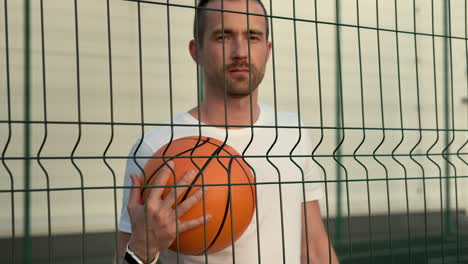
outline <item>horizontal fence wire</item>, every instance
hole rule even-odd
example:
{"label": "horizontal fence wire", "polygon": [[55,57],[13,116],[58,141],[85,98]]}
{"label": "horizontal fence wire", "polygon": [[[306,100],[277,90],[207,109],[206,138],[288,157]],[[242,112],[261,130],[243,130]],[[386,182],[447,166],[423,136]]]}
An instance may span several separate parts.
{"label": "horizontal fence wire", "polygon": [[[259,14],[252,11],[255,1],[246,1],[246,12],[225,9],[232,1],[221,1],[221,8],[197,7],[197,1],[142,0],[98,1],[85,0],[56,3],[41,0],[21,3],[5,0],[0,10],[4,17],[0,33],[0,147],[2,151],[0,173],[0,204],[6,213],[0,219],[0,246],[6,249],[6,263],[78,263],[119,261],[121,213],[126,211],[122,195],[136,188],[124,183],[126,162],[134,164],[149,191],[173,187],[175,200],[179,188],[229,188],[227,208],[235,210],[234,189],[252,186],[259,194],[264,189],[270,190],[277,211],[276,230],[280,238],[277,263],[288,263],[288,188],[301,187],[301,201],[307,201],[306,186],[323,185],[324,196],[319,202],[329,244],[326,250],[329,257],[335,252],[342,263],[468,263],[468,199],[463,190],[468,187],[467,163],[468,121],[468,1],[407,1],[284,1],[262,0],[268,14]],[[197,27],[191,32],[194,14],[199,11],[221,12],[221,32],[231,22],[225,18],[231,15],[245,16],[248,29],[259,16],[266,19],[271,41],[271,54],[259,98],[270,105],[274,116],[269,124],[255,124],[254,97],[249,95],[249,125],[228,124],[228,80],[224,70],[224,105],[215,111],[223,112],[224,124],[204,124],[201,106],[206,98],[204,68],[188,62],[187,41],[199,33]],[[245,183],[209,183],[204,181],[181,184],[154,185],[142,161],[157,162],[161,160],[189,161],[200,170],[197,160],[217,161],[230,176],[231,170],[222,161],[246,161],[256,181]],[[200,155],[195,148],[186,157],[169,153],[181,130],[198,131],[194,136],[197,147],[205,131],[220,131],[218,152]],[[262,240],[262,201],[256,197],[252,222],[255,227],[255,263],[263,263],[269,241]],[[152,155],[146,154],[147,142],[155,130],[168,132],[168,149]],[[226,229],[230,230],[227,263],[240,263],[235,255],[243,252],[234,244],[235,214],[230,212]],[[246,143],[237,153],[221,153],[236,137],[236,130],[247,132]],[[208,223],[204,220],[202,262],[211,263]],[[191,108],[199,115],[195,123],[178,123],[177,113]],[[260,153],[253,150],[265,131],[273,131],[272,142]],[[183,263],[186,257],[179,252],[185,244],[178,235],[175,240],[174,262]],[[271,177],[264,180],[251,163],[262,162],[271,169]],[[308,172],[301,163],[305,158],[313,163],[316,179],[305,178]],[[247,61],[255,60],[257,55],[248,30]],[[292,143],[287,152],[276,151],[287,132]],[[230,53],[224,36],[222,42],[222,65],[226,67]],[[285,124],[280,118],[283,108],[293,113],[294,122]],[[310,235],[314,227],[305,224],[305,248],[311,248]],[[282,167],[285,160],[288,164],[300,178],[291,179]],[[307,154],[299,151],[305,139],[311,142]],[[202,211],[206,215],[210,205],[203,198]],[[66,249],[59,241],[63,238],[73,241]],[[95,234],[106,241],[97,247]],[[306,204],[300,210],[308,223]],[[310,251],[306,249],[304,259],[311,259]],[[175,221],[177,231],[182,223]]]}
{"label": "horizontal fence wire", "polygon": [[[282,128],[297,129],[297,126],[290,126],[280,125],[276,126],[262,125],[217,125],[199,124],[201,125],[193,124],[183,124],[173,123],[169,125],[165,123],[156,123],[146,122],[142,123],[122,122],[112,122],[72,121],[42,121],[4,120],[0,120],[0,123],[17,124],[23,124],[27,123],[32,124],[40,124],[63,125],[93,125],[100,126],[98,125],[108,126],[112,125],[121,126],[132,126],[165,127],[169,126],[176,127],[198,127],[202,128],[206,127],[229,128]],[[300,127],[301,129],[320,130],[376,130],[383,131],[387,130],[408,131],[436,131],[442,132],[446,131],[459,132],[468,132],[468,129],[458,128],[410,128],[406,127],[404,128],[388,127],[384,128],[378,127],[359,127],[337,126],[307,126],[305,125]]]}
{"label": "horizontal fence wire", "polygon": [[[195,158],[237,158],[241,157],[250,158],[263,158],[267,157],[272,158],[323,158],[332,157],[330,158],[346,157],[412,157],[417,157],[442,156],[442,157],[455,155],[456,156],[465,155],[468,153],[441,153],[419,154],[395,154],[352,154],[330,155],[293,155],[295,154],[287,155],[239,155],[225,156],[220,155],[198,156],[187,157],[171,156],[105,156],[106,159],[122,159],[127,160],[130,158],[145,158],[152,159],[169,158],[167,159],[176,158],[181,159],[188,158],[186,159]],[[4,160],[57,160],[70,159],[66,156],[55,156],[51,157],[45,156],[36,156],[38,157],[31,156],[29,157],[5,157]],[[98,160],[102,159],[102,156],[75,156],[74,159],[91,160],[97,159]]]}
{"label": "horizontal fence wire", "polygon": [[[399,177],[401,178],[377,179],[355,179],[331,180],[333,179],[310,181],[305,180],[303,181],[293,181],[283,182],[282,184],[315,183],[330,183],[353,182],[369,182],[390,181],[413,180],[421,180],[421,177]],[[0,190],[0,192],[4,193],[17,192],[32,192],[55,191],[80,190],[84,189],[85,190],[113,189],[132,189],[137,187],[127,186],[101,186],[97,187],[86,187],[64,188],[60,188],[26,189]],[[423,179],[428,180],[452,179],[459,178],[459,179],[468,178],[468,176],[435,176],[431,177],[427,176]],[[172,185],[169,184],[164,187],[173,187],[178,186],[179,187],[193,186],[197,187],[204,186],[225,186],[225,184],[209,184],[199,185],[195,184],[185,185],[182,184]],[[230,186],[255,185],[267,185],[278,184],[278,182],[273,181],[271,182],[251,183],[247,184],[241,184],[231,183]],[[157,186],[147,185],[148,188],[163,188]]]}

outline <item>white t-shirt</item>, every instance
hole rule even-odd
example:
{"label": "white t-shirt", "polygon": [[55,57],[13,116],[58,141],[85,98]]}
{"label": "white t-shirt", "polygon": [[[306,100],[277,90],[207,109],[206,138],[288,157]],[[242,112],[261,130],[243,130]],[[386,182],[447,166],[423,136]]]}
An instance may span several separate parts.
{"label": "white t-shirt", "polygon": [[[179,254],[179,263],[189,264],[202,263],[206,262],[215,264],[220,263],[225,264],[234,262],[234,257],[236,263],[257,263],[260,258],[262,263],[283,263],[283,259],[288,263],[300,263],[301,245],[301,218],[302,202],[307,201],[318,200],[323,197],[323,183],[313,182],[322,180],[321,174],[310,156],[313,149],[310,142],[310,137],[306,129],[298,130],[299,121],[296,114],[281,112],[277,112],[277,124],[275,128],[275,111],[267,105],[260,104],[260,115],[253,128],[227,129],[220,127],[201,127],[201,136],[212,137],[227,143],[243,155],[245,150],[246,160],[254,170],[257,182],[257,192],[258,206],[256,210],[258,217],[254,214],[251,223],[245,232],[234,244],[234,255],[231,247],[206,256],[191,256]],[[130,156],[150,156],[170,140],[188,136],[196,136],[200,135],[198,126],[168,126],[157,126],[143,136],[143,140],[139,139],[130,152]],[[126,207],[129,196],[129,189],[125,189],[119,227],[119,231],[131,233],[131,225]],[[130,173],[141,175],[141,171],[132,157],[127,162],[124,183],[127,186],[131,185]],[[199,121],[185,111],[174,118],[172,124],[198,125]],[[177,263],[177,253],[169,250],[165,250],[160,253],[160,258],[163,263]],[[147,159],[140,158],[136,160],[143,169]],[[309,157],[288,157],[292,155],[309,155]],[[280,185],[281,181],[281,204],[280,201]],[[283,226],[281,220],[281,214],[283,219]],[[265,156],[270,156],[268,160]]]}

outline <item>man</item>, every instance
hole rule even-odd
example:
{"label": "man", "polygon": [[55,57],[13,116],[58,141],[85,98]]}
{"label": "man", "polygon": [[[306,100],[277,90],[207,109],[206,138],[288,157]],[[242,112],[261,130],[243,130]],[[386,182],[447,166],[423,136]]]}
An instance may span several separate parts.
{"label": "man", "polygon": [[[171,192],[164,201],[161,197],[162,187],[152,191],[148,199],[147,208],[139,203],[141,194],[138,188],[125,191],[120,228],[120,254],[130,263],[138,263],[138,258],[143,263],[150,263],[158,258],[164,263],[232,263],[338,263],[335,253],[329,242],[321,217],[318,201],[323,195],[322,185],[309,182],[319,180],[315,163],[309,158],[302,157],[310,154],[312,150],[307,130],[281,128],[281,126],[298,126],[300,122],[295,114],[277,113],[271,107],[258,103],[258,87],[264,76],[266,64],[270,56],[271,44],[268,40],[268,21],[263,15],[267,13],[262,3],[258,0],[202,0],[198,6],[213,10],[198,9],[194,29],[194,40],[190,41],[189,50],[194,61],[202,67],[205,79],[205,99],[199,106],[179,115],[173,120],[175,124],[185,124],[185,126],[161,126],[153,129],[137,142],[131,151],[131,155],[150,156],[170,140],[186,136],[200,135],[218,138],[246,155],[246,160],[252,167],[257,182],[257,206],[255,215],[246,231],[233,246],[212,254],[197,256],[188,256],[167,249],[176,238],[176,227],[182,232],[201,225],[212,216],[200,217],[186,221],[176,221],[175,215],[181,215],[202,199],[202,190],[195,193],[177,207],[177,214],[173,208],[174,196]],[[143,159],[134,160],[130,159],[127,164],[125,184],[139,187],[139,175],[147,160]],[[164,185],[170,174],[170,167],[175,167],[170,162],[156,177],[155,185]],[[182,185],[189,184],[196,174],[190,170],[178,184]],[[182,194],[186,188],[179,187],[177,193]],[[254,15],[246,16],[246,11],[263,16]],[[205,125],[225,125],[225,128]],[[215,9],[223,9],[229,12],[220,12]],[[198,124],[204,124],[199,131]],[[255,156],[264,158],[249,158]]]}

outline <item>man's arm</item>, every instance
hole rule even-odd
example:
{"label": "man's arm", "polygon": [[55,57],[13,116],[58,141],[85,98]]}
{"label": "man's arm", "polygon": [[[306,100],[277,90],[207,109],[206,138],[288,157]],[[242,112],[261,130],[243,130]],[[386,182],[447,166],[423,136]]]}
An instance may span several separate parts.
{"label": "man's arm", "polygon": [[[301,251],[301,264],[309,263],[312,264],[318,263],[322,264],[329,263],[338,264],[339,262],[334,250],[329,241],[321,216],[319,202],[317,201],[310,201],[305,203],[307,219],[307,224],[305,221],[304,212],[302,209],[302,228]],[[306,234],[306,224],[307,226],[307,237]],[[308,245],[306,242],[306,237],[308,241]]]}

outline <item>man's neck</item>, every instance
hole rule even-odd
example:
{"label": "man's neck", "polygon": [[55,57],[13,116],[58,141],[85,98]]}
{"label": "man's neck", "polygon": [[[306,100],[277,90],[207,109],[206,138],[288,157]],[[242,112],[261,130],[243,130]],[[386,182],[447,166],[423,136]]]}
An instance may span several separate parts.
{"label": "man's neck", "polygon": [[226,102],[223,100],[214,100],[211,98],[207,98],[199,107],[195,107],[188,112],[195,118],[206,124],[215,125],[226,125],[231,127],[229,128],[241,128],[235,126],[248,126],[253,124],[258,120],[260,113],[260,109],[257,100],[257,96],[252,96],[252,98],[248,97],[242,98],[229,98]]}

